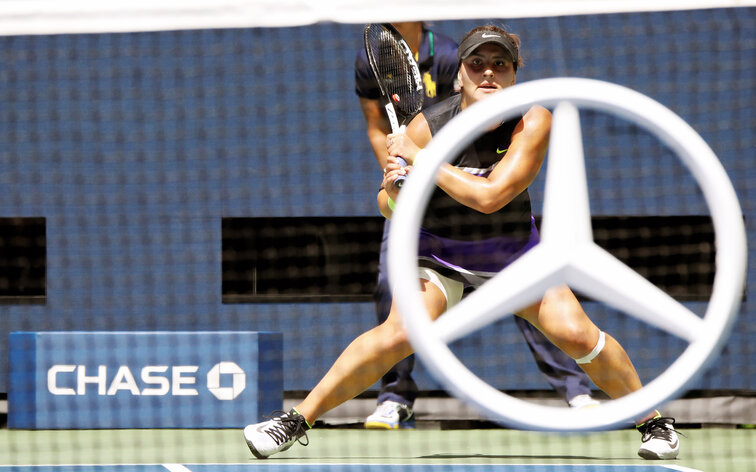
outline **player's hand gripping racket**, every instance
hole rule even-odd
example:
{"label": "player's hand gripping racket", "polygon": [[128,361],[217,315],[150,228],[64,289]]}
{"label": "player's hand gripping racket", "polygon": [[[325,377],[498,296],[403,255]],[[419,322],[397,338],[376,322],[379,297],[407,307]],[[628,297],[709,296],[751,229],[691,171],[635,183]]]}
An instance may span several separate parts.
{"label": "player's hand gripping racket", "polygon": [[[366,24],[364,31],[364,43],[369,63],[380,89],[385,108],[393,133],[400,133],[404,131],[405,124],[420,111],[423,103],[423,87],[421,75],[413,54],[406,42],[396,29],[391,24],[383,23],[381,24]],[[393,184],[400,188],[406,176],[400,176]],[[399,158],[401,164],[406,165],[403,159]]]}

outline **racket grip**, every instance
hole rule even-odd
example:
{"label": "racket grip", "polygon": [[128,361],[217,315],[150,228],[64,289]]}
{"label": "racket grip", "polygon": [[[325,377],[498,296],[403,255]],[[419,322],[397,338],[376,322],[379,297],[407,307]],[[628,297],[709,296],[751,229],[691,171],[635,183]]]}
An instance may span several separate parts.
{"label": "racket grip", "polygon": [[[394,184],[399,190],[402,186],[407,177],[403,175],[398,177],[394,182]],[[406,125],[402,124],[395,132],[403,134],[406,132]],[[397,159],[402,167],[406,167],[408,165],[406,161],[401,157],[397,156]]]}
{"label": "racket grip", "polygon": [[[401,175],[397,177],[397,178],[394,182],[394,186],[398,187],[396,188],[401,188],[404,183],[406,179],[406,175]],[[401,157],[397,157],[397,159],[402,167],[406,167],[408,165],[406,161]]]}

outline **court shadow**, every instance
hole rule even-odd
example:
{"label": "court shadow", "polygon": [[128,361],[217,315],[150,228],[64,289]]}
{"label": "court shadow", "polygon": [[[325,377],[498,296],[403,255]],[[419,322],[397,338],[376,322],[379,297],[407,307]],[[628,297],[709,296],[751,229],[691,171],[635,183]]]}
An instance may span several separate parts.
{"label": "court shadow", "polygon": [[512,459],[529,460],[569,460],[592,461],[625,460],[637,459],[633,457],[608,457],[594,456],[572,455],[560,455],[538,454],[529,455],[505,454],[446,454],[443,453],[439,454],[434,454],[418,456],[419,459],[438,459],[442,460],[449,459],[501,459],[508,460]]}

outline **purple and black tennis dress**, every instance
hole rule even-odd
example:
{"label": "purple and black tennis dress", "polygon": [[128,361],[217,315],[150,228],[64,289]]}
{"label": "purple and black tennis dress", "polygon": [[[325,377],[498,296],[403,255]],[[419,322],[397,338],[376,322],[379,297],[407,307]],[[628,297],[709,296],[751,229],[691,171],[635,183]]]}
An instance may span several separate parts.
{"label": "purple and black tennis dress", "polygon": [[[530,198],[527,189],[494,214],[485,214],[457,202],[442,190],[436,187],[427,207],[420,230],[419,251],[419,266],[430,268],[445,276],[469,286],[477,287],[496,274],[538,243],[539,238],[531,208]],[[512,133],[520,117],[505,122],[497,128],[482,135],[471,144],[450,163],[454,166],[474,175],[486,177],[503,157],[509,146]],[[449,121],[461,112],[461,95],[456,95],[422,111],[433,136]]]}

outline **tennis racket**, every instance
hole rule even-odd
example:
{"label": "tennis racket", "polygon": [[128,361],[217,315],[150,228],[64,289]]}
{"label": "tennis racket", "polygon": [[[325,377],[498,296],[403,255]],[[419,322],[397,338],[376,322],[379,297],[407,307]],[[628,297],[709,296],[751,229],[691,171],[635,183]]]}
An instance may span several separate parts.
{"label": "tennis racket", "polygon": [[[364,31],[364,43],[368,60],[381,92],[382,99],[390,124],[393,133],[403,133],[407,122],[419,112],[422,106],[424,97],[422,79],[418,65],[410,48],[399,32],[392,25],[385,23],[379,24],[366,24]],[[393,184],[400,188],[406,177],[401,175]],[[407,165],[403,159],[399,158],[400,162],[403,166]]]}

